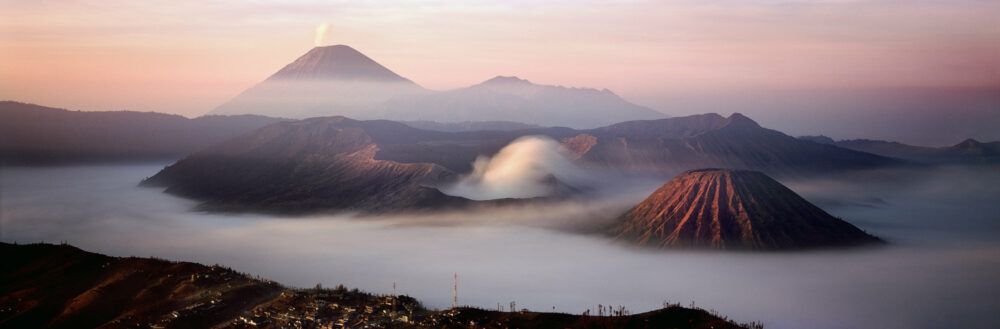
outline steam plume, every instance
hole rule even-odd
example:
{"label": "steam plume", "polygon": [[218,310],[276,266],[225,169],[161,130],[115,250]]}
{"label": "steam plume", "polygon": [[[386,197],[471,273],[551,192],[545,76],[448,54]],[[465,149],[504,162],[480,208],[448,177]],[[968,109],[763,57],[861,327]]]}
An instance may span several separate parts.
{"label": "steam plume", "polygon": [[317,26],[316,31],[315,37],[314,46],[318,47],[323,45],[325,37],[329,27],[329,25],[326,21]]}
{"label": "steam plume", "polygon": [[526,198],[550,195],[558,184],[579,180],[581,176],[580,170],[564,155],[559,143],[549,138],[541,136],[526,136],[518,139],[503,148],[492,158],[480,156],[473,164],[473,172],[449,188],[445,188],[445,193],[481,200],[505,198]]}

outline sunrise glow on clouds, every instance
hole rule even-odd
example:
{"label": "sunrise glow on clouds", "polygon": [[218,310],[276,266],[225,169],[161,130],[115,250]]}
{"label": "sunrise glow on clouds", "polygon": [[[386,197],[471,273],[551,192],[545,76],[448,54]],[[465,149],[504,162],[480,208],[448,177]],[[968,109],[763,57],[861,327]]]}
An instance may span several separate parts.
{"label": "sunrise glow on clouds", "polygon": [[679,95],[767,90],[914,88],[1000,88],[1000,3],[993,1],[701,1],[520,2],[408,1],[391,2],[263,1],[248,3],[233,1],[0,1],[0,98],[78,109],[125,109],[201,115],[281,68],[314,45],[318,24],[329,23],[323,43],[350,45],[400,74],[430,89],[452,89],[477,83],[497,75],[515,75],[540,83],[585,87],[608,88],[636,102],[655,107],[659,98]]}

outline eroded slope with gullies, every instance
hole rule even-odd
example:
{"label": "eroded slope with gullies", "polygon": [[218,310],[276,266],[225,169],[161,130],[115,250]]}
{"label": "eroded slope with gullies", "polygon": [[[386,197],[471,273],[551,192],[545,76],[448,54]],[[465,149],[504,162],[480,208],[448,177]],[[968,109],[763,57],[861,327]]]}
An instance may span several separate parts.
{"label": "eroded slope with gullies", "polygon": [[[394,127],[365,129],[364,125],[372,122],[361,122],[340,117],[331,117],[276,124],[212,147],[181,160],[142,182],[146,186],[166,187],[166,192],[203,201],[200,208],[205,210],[240,211],[247,210],[267,212],[304,213],[327,210],[357,210],[377,212],[404,209],[439,208],[464,204],[468,200],[445,195],[435,189],[426,186],[450,179],[455,175],[449,170],[431,163],[402,163],[374,158],[379,149],[372,135],[388,140],[393,136],[379,136]],[[384,121],[383,125],[407,126]]]}
{"label": "eroded slope with gullies", "polygon": [[631,241],[642,246],[665,248],[699,248],[722,249],[779,250],[848,246],[881,242],[876,238],[844,221],[830,215],[771,178],[759,172],[739,170],[702,169],[688,171],[674,178],[651,194],[648,198],[621,216],[620,221],[609,232],[620,239]]}

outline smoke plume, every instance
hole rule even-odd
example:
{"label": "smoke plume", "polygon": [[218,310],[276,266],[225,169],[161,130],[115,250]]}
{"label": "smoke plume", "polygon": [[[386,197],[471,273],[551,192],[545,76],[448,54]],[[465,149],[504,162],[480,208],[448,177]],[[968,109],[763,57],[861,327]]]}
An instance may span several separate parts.
{"label": "smoke plume", "polygon": [[314,46],[318,47],[323,45],[325,37],[329,28],[329,24],[327,22],[323,22],[317,26],[315,36]]}
{"label": "smoke plume", "polygon": [[445,193],[478,200],[509,198],[530,198],[550,195],[559,187],[569,183],[579,182],[583,177],[581,169],[575,166],[565,155],[558,142],[547,137],[539,136],[527,136],[519,138],[503,148],[493,158],[481,156],[473,162],[473,172],[452,186],[444,189]]}

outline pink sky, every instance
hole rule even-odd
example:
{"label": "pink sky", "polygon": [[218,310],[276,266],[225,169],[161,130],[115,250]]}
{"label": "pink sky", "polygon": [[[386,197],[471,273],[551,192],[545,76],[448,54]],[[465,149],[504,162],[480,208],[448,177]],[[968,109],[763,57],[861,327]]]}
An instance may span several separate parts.
{"label": "pink sky", "polygon": [[514,2],[414,1],[398,2],[261,1],[252,3],[216,1],[0,1],[0,98],[73,109],[158,111],[193,116],[203,114],[281,68],[313,46],[317,25],[326,22],[329,31],[323,43],[350,45],[398,73],[430,89],[449,89],[471,85],[498,75],[515,75],[538,83],[611,89],[629,100],[678,116],[694,110],[669,107],[672,98],[762,91],[831,90],[923,88],[951,89],[1000,87],[1000,1],[702,1]]}

